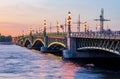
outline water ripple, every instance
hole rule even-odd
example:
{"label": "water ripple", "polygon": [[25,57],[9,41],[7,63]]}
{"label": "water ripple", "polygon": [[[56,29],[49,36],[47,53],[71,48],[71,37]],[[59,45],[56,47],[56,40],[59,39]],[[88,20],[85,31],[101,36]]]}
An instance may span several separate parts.
{"label": "water ripple", "polygon": [[67,61],[65,61],[58,57],[48,54],[40,54],[40,52],[38,51],[34,51],[14,45],[0,45],[0,79],[110,79],[114,78],[115,79],[119,79],[120,77],[120,73],[116,72],[103,70],[90,67],[88,68],[84,67],[80,67],[82,66],[75,63]]}

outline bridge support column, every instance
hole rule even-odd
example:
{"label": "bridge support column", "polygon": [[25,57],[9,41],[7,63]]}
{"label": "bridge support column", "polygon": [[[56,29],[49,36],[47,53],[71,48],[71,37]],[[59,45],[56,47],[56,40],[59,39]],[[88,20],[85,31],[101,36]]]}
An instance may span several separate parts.
{"label": "bridge support column", "polygon": [[67,42],[67,49],[63,50],[63,57],[66,58],[75,58],[76,56],[76,52],[75,54],[76,50],[76,40],[77,39],[68,37]]}
{"label": "bridge support column", "polygon": [[43,47],[45,46],[41,47],[41,52],[43,53],[47,53],[47,47]]}
{"label": "bridge support column", "polygon": [[43,53],[47,53],[48,41],[48,37],[46,35],[44,38],[44,46],[41,47],[41,52]]}
{"label": "bridge support column", "polygon": [[64,51],[63,49],[63,58],[72,58],[73,56],[70,50],[69,49],[65,49]]}
{"label": "bridge support column", "polygon": [[30,43],[29,45],[27,45],[28,50],[29,49],[32,49],[32,47]]}

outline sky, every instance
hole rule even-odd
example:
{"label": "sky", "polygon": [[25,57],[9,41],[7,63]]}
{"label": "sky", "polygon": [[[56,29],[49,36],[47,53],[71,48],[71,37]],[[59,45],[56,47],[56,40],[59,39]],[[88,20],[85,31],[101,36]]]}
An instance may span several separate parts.
{"label": "sky", "polygon": [[[112,21],[106,22],[105,21],[104,29],[111,28],[109,29],[116,30],[120,30],[120,8],[119,6],[120,0],[0,0],[0,33],[3,35],[9,35],[16,36],[24,34],[28,34],[31,27],[34,30],[42,29],[43,27],[43,22],[45,18],[47,22],[47,29],[48,33],[50,30],[49,28],[51,23],[52,29],[52,31],[56,31],[55,25],[56,27],[57,25],[57,20],[61,26],[62,25],[65,23],[65,18],[69,18],[67,14],[69,10],[71,13],[72,22],[71,25],[72,31],[76,31],[77,25],[78,24],[73,24],[78,21],[78,16],[80,13],[81,21],[82,22],[83,22],[87,21],[87,25],[88,25],[90,30],[96,30],[95,28],[99,26],[99,22],[94,21],[94,19],[99,19],[100,14],[101,12],[101,8],[104,8],[104,16],[106,19],[110,19]],[[85,30],[84,29],[84,25],[81,25],[81,31]],[[59,30],[62,31],[62,29]]]}

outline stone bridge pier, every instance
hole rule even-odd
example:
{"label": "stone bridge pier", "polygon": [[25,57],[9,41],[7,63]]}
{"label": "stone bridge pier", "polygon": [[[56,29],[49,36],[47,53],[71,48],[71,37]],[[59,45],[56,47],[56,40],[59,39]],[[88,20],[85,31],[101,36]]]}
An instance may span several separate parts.
{"label": "stone bridge pier", "polygon": [[67,49],[63,50],[63,57],[66,58],[74,58],[75,57],[76,47],[76,38],[74,38],[68,37],[67,40]]}

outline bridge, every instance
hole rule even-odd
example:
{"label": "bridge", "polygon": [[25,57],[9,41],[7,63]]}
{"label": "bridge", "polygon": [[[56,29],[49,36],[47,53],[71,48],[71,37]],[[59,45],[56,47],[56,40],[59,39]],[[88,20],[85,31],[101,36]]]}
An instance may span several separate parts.
{"label": "bridge", "polygon": [[83,32],[71,32],[69,36],[65,33],[58,33],[60,34],[54,33],[47,33],[45,37],[44,34],[33,34],[33,36],[30,32],[30,35],[26,36],[20,36],[17,41],[16,43],[21,46],[34,49],[41,50],[41,52],[47,52],[60,53],[60,55],[64,54],[62,55],[67,58],[86,57],[119,57],[120,55],[120,35],[107,34],[93,33],[95,32],[91,33],[86,33],[86,34]]}
{"label": "bridge", "polygon": [[[118,34],[107,32],[103,32],[103,28],[100,32],[91,32],[86,30],[86,28],[85,27],[85,32],[72,32],[71,29],[71,18],[69,14],[68,19],[68,33],[64,32],[60,33],[58,27],[57,33],[50,33],[46,32],[46,20],[44,20],[44,29],[43,33],[35,34],[31,33],[33,32],[31,30],[29,35],[27,35],[19,36],[16,42],[18,45],[32,49],[36,49],[42,51],[40,52],[46,53],[47,51],[47,53],[51,52],[59,55],[63,55],[64,58],[120,58],[120,35]],[[104,20],[99,20],[102,21]],[[70,15],[70,12],[69,13]]]}

